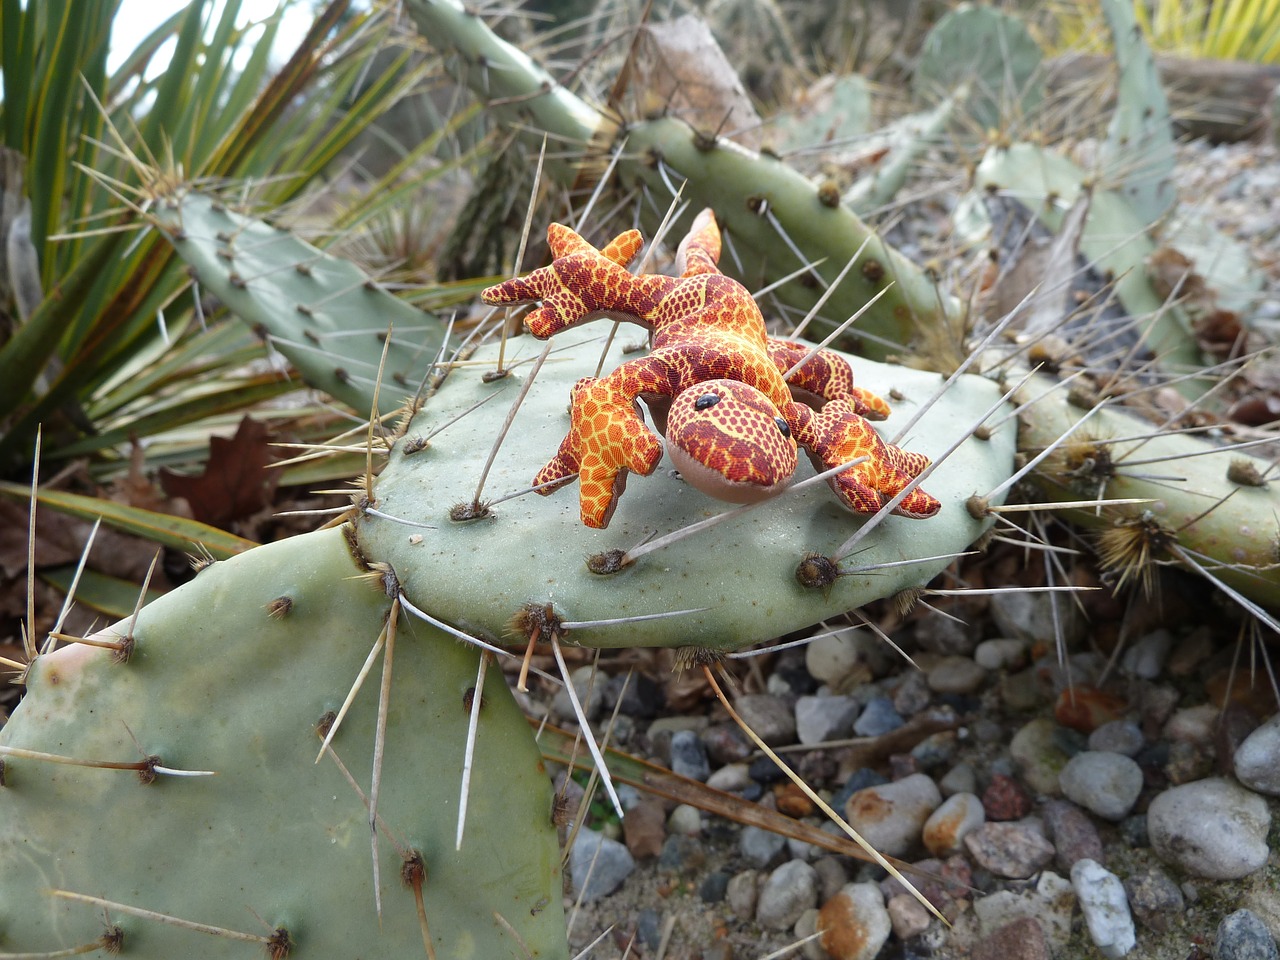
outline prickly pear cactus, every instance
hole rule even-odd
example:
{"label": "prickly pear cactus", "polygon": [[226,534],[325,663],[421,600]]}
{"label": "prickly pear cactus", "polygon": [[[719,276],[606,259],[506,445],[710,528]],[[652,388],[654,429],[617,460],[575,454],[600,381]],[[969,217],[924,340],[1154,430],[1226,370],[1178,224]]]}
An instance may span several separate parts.
{"label": "prickly pear cactus", "polygon": [[[317,726],[340,705],[381,630],[392,603],[356,564],[341,530],[329,530],[277,543],[208,567],[192,582],[142,610],[127,662],[106,649],[76,644],[39,658],[29,670],[27,695],[0,734],[6,752],[0,802],[0,954],[44,955],[101,940],[118,926],[125,956],[156,957],[261,957],[264,947],[112,908],[103,908],[53,892],[67,891],[257,937],[271,956],[494,958],[567,956],[550,785],[527,726],[495,668],[483,687],[467,828],[459,851],[455,838],[470,693],[477,680],[477,655],[424,623],[401,615],[394,652],[380,796],[382,917],[375,915],[368,810],[331,755],[320,759]],[[377,665],[332,742],[334,751],[366,793],[370,787],[379,673]],[[68,766],[13,753],[16,749],[97,761],[148,761],[142,771]],[[419,890],[432,945],[426,949],[416,901]],[[210,772],[209,776],[166,776],[167,768]],[[126,622],[102,632],[100,638],[126,635]]]}
{"label": "prickly pear cactus", "polygon": [[[392,564],[412,602],[448,623],[493,641],[504,637],[511,619],[526,603],[553,604],[562,619],[575,623],[639,616],[654,618],[630,625],[574,628],[566,639],[589,646],[658,645],[735,649],[789,632],[931,579],[986,528],[965,511],[964,500],[997,487],[1012,471],[1015,423],[998,412],[999,387],[983,378],[964,376],[944,389],[940,375],[848,357],[859,385],[890,399],[894,413],[878,430],[889,438],[937,392],[942,397],[910,430],[903,444],[936,460],[959,440],[959,447],[932,473],[926,488],[944,503],[938,515],[924,522],[891,516],[842,566],[838,581],[822,590],[805,589],[795,575],[806,554],[832,555],[862,524],[821,484],[788,494],[649,555],[609,576],[592,572],[591,558],[622,554],[648,538],[676,531],[728,509],[674,477],[668,462],[651,477],[634,477],[608,531],[587,530],[580,524],[576,487],[546,498],[527,491],[536,472],[554,455],[568,426],[567,407],[574,382],[623,363],[637,327],[621,331],[601,360],[607,326],[597,323],[558,336],[517,411],[481,490],[480,475],[541,345],[528,336],[480,347],[451,370],[408,426],[373,488],[375,513],[364,514],[356,526],[365,556]],[[188,193],[159,209],[162,224],[183,224],[175,246],[211,290],[233,289],[230,307],[283,339],[292,339],[312,300],[295,301],[299,286],[286,257],[312,264],[318,255],[304,243],[275,231],[246,246],[277,265],[242,287],[230,286],[227,275],[239,269],[237,256],[218,253],[228,230],[245,239],[271,229]],[[386,292],[363,292],[362,309],[345,314],[346,336],[329,344],[371,343],[403,306]],[[452,520],[453,507],[520,493],[469,521]],[[401,378],[385,378],[381,397],[406,395]],[[988,412],[999,428],[963,439]],[[343,357],[315,350],[311,362],[336,365]],[[494,378],[500,350],[507,357],[508,375]],[[396,349],[407,350],[397,328]],[[697,611],[660,619],[680,609]]]}

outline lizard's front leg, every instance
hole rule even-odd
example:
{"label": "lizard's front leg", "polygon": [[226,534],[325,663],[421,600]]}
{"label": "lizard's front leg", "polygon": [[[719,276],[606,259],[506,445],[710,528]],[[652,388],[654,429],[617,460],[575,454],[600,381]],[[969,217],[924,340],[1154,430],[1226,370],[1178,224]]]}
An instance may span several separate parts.
{"label": "lizard's front leg", "polygon": [[[818,470],[826,470],[862,457],[867,459],[828,479],[828,484],[844,504],[857,513],[873,514],[900,492],[930,464],[928,458],[918,453],[908,452],[883,440],[867,420],[856,413],[851,398],[828,402],[817,414],[797,404],[797,416],[793,428],[798,443],[805,447]],[[892,513],[918,519],[930,518],[941,508],[939,501],[918,487],[905,496]]]}
{"label": "lizard's front leg", "polygon": [[534,478],[534,485],[548,485],[539,492],[548,494],[576,478],[580,481],[580,512],[583,524],[596,528],[607,527],[619,498],[625,489],[628,470],[648,476],[655,470],[662,455],[662,442],[646,427],[637,407],[634,395],[619,387],[613,375],[602,380],[586,378],[577,382],[572,391],[570,428],[556,455]]}

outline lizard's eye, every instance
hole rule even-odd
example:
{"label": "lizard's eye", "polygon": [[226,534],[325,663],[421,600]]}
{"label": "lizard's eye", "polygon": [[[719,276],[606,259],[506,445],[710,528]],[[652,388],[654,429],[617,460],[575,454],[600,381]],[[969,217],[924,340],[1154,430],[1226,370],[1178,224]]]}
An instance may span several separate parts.
{"label": "lizard's eye", "polygon": [[720,401],[721,397],[714,393],[708,393],[700,396],[695,400],[694,407],[698,410],[705,410],[715,405]]}
{"label": "lizard's eye", "polygon": [[775,421],[782,435],[789,438],[791,435],[791,430],[786,420],[781,417],[776,417]]}

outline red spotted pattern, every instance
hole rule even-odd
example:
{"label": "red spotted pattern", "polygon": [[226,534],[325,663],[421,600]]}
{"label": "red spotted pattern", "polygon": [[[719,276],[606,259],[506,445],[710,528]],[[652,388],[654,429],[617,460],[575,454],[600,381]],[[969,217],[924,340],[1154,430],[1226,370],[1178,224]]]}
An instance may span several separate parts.
{"label": "red spotted pattern", "polygon": [[[846,505],[859,513],[873,513],[930,463],[926,457],[904,451],[882,440],[865,418],[882,419],[890,410],[880,397],[855,385],[847,361],[831,351],[819,351],[785,381],[782,375],[806,355],[809,347],[767,337],[763,316],[744,286],[719,272],[720,233],[711,210],[704,210],[680,246],[677,261],[683,268],[682,276],[634,275],[624,269],[643,244],[638,231],[627,231],[598,251],[567,226],[551,224],[547,238],[555,258],[550,265],[484,290],[482,297],[487,304],[542,303],[525,318],[531,331],[539,340],[600,316],[623,317],[651,330],[653,347],[650,355],[625,362],[603,378],[579,381],[572,393],[570,430],[555,457],[538,474],[534,484],[551,483],[545,494],[578,477],[582,521],[591,528],[607,526],[630,471],[650,475],[661,457],[661,441],[644,425],[636,400],[677,400],[712,380],[730,380],[755,389],[749,392],[734,390],[693,428],[677,415],[678,431],[691,429],[687,446],[668,431],[668,439],[734,484],[749,475],[789,477],[786,458],[775,450],[765,422],[781,418],[820,469],[828,469],[865,455],[869,460],[834,477],[829,485]],[[941,504],[917,488],[894,512],[919,519],[934,515]],[[749,395],[751,412],[734,419],[734,405]]]}

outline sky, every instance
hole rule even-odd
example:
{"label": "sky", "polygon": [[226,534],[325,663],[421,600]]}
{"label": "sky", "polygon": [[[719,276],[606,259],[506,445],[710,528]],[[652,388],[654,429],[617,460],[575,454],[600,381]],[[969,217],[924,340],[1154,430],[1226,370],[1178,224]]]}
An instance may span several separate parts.
{"label": "sky", "polygon": [[[112,69],[119,65],[146,36],[173,14],[186,6],[186,0],[123,0],[113,28],[112,50],[109,62]],[[287,4],[282,25],[278,33],[273,62],[283,62],[301,40],[314,17],[314,12],[310,0],[292,0]],[[274,14],[281,4],[281,0],[242,0],[239,19],[241,23],[260,21]],[[210,5],[215,24],[225,7],[225,0],[216,0]]]}

